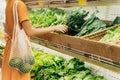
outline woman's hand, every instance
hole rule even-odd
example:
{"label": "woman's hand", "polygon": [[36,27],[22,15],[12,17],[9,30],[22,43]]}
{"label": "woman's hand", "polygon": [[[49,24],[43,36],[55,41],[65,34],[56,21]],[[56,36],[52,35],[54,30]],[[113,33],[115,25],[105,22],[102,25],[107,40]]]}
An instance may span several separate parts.
{"label": "woman's hand", "polygon": [[68,26],[64,25],[55,25],[57,26],[53,26],[53,31],[55,31],[64,33],[68,31]]}

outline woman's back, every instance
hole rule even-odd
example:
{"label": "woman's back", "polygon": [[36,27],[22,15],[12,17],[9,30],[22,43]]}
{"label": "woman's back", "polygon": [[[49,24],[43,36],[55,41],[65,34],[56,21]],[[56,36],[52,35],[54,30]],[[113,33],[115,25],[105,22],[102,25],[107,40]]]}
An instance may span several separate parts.
{"label": "woman's back", "polygon": [[[14,24],[13,15],[13,7],[15,0],[10,0],[7,2],[6,11],[6,26],[7,32],[10,34],[8,35],[12,35],[13,28]],[[19,1],[18,6],[18,13],[19,19],[19,23],[23,22],[24,20],[28,20],[29,19],[28,14],[27,8],[26,8],[25,4],[21,1]]]}

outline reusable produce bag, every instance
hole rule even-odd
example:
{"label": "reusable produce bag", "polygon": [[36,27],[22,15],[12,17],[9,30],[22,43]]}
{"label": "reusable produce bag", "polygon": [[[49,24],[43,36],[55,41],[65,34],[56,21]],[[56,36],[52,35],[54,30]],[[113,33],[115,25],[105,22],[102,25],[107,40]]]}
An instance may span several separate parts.
{"label": "reusable produce bag", "polygon": [[9,62],[10,67],[14,68],[18,70],[22,73],[26,73],[30,72],[31,69],[33,64],[35,63],[34,54],[33,56],[31,45],[29,40],[24,30],[22,29],[20,29],[20,27],[18,17],[17,7],[18,1],[15,1],[13,8],[14,23],[13,33],[12,38],[11,48]]}

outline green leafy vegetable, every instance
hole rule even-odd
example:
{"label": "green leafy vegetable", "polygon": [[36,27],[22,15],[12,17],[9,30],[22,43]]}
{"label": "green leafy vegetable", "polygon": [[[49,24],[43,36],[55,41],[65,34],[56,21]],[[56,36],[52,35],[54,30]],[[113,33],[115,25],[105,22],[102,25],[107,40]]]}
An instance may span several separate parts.
{"label": "green leafy vegetable", "polygon": [[88,12],[84,10],[78,9],[74,9],[74,10],[70,12],[67,18],[67,21],[66,25],[68,25],[68,30],[69,28],[68,33],[69,35],[73,35],[77,34],[80,30],[81,27],[85,21],[84,19],[88,14],[90,12]]}
{"label": "green leafy vegetable", "polygon": [[4,55],[3,54],[4,48],[5,48],[1,43],[0,46],[0,56]]}
{"label": "green leafy vegetable", "polygon": [[93,13],[91,17],[83,24],[80,31],[76,36],[80,36],[79,37],[92,33],[95,32],[99,30],[101,30],[105,28],[106,28],[106,24],[97,17],[96,18],[95,13]]}
{"label": "green leafy vegetable", "polygon": [[91,70],[87,68],[84,66],[84,62],[76,58],[73,58],[69,60],[67,60],[60,56],[55,55],[48,53],[46,53],[40,50],[37,50],[33,48],[33,52],[34,52],[36,58],[36,62],[31,72],[31,74],[33,78],[33,80],[105,80],[104,77],[100,78],[102,77],[95,76],[91,74]]}
{"label": "green leafy vegetable", "polygon": [[66,24],[66,15],[64,11],[64,10],[56,8],[51,8],[47,9],[42,9],[34,11],[29,11],[30,21],[31,19],[32,25],[36,27],[37,26],[43,27],[47,27],[59,24]]}
{"label": "green leafy vegetable", "polygon": [[91,80],[107,80],[102,76],[95,76],[90,79]]}
{"label": "green leafy vegetable", "polygon": [[118,15],[111,24],[111,26],[114,26],[116,24],[120,24],[120,17]]}
{"label": "green leafy vegetable", "polygon": [[119,44],[120,42],[120,27],[116,28],[113,28],[107,31],[105,35],[100,41],[105,43],[108,42],[106,43]]}

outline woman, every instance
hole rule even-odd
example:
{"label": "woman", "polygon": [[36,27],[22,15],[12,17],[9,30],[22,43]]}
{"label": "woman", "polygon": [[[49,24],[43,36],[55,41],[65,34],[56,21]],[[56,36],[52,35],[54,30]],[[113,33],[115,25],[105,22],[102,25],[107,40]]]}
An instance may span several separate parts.
{"label": "woman", "polygon": [[[18,71],[17,70],[10,67],[9,66],[8,64],[10,53],[11,40],[13,29],[14,24],[13,19],[13,5],[15,1],[16,0],[9,0],[7,1],[6,12],[6,20],[5,27],[5,31],[7,35],[6,36],[6,43],[7,41],[4,53],[2,68],[2,80],[30,80],[30,73],[24,74],[22,74]],[[67,26],[63,25],[57,25],[52,27],[46,28],[34,28],[30,27],[32,26],[29,20],[28,13],[26,6],[22,1],[19,1],[18,4],[17,8],[18,10],[19,23],[22,29],[24,29],[24,30],[28,36],[38,35],[42,35],[53,31],[58,31],[63,32],[63,33],[67,31]]]}

